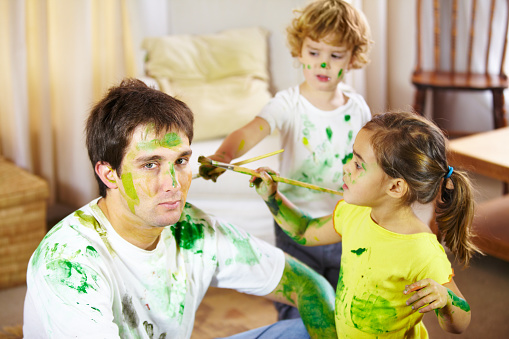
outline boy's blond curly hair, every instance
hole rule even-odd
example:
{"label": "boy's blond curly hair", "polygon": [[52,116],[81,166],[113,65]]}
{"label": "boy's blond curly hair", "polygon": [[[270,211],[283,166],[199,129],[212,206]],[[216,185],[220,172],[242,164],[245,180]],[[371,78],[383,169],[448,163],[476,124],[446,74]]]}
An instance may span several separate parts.
{"label": "boy's blond curly hair", "polygon": [[302,9],[293,10],[296,16],[287,28],[287,38],[290,50],[293,57],[299,57],[301,53],[303,41],[307,37],[315,41],[327,39],[326,43],[336,46],[344,45],[353,49],[352,56],[352,68],[357,69],[364,67],[369,61],[368,54],[372,42],[370,38],[370,27],[363,13],[359,11],[345,1],[339,0],[318,0],[312,2]]}

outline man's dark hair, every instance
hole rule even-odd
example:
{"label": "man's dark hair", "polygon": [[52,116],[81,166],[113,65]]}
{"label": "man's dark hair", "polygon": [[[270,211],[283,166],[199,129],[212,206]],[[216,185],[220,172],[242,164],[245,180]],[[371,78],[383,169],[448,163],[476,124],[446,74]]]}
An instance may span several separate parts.
{"label": "man's dark hair", "polygon": [[[148,86],[143,82],[137,79],[124,79],[120,84],[109,89],[105,97],[96,104],[91,111],[86,124],[86,143],[89,155],[93,168],[97,162],[107,162],[120,176],[120,168],[128,146],[131,140],[133,131],[140,125],[151,125],[157,134],[168,130],[178,131],[186,134],[191,144],[193,137],[193,114],[187,105],[181,101]],[[102,197],[106,197],[106,186],[99,177],[95,174],[99,187],[99,192]]]}

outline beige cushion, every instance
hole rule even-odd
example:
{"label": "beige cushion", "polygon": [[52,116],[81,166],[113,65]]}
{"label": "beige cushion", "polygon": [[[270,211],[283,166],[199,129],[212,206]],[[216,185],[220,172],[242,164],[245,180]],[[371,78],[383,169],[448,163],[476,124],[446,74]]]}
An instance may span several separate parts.
{"label": "beige cushion", "polygon": [[195,140],[201,140],[222,137],[249,122],[270,99],[268,66],[267,31],[261,28],[255,27],[223,31],[215,34],[199,35],[178,35],[148,38],[144,40],[142,46],[148,52],[145,65],[147,74],[157,80],[161,90],[186,102],[195,114]]}

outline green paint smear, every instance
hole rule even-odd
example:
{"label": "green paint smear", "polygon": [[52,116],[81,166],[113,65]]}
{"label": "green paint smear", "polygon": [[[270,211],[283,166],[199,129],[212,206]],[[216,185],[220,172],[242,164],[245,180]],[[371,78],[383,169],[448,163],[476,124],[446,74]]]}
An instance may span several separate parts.
{"label": "green paint smear", "polygon": [[92,256],[90,257],[98,258],[99,256],[99,255],[95,248],[89,245],[89,246],[86,247],[86,251],[87,255]]}
{"label": "green paint smear", "polygon": [[350,311],[352,321],[355,327],[364,332],[374,334],[380,334],[389,332],[388,325],[397,321],[397,312],[395,308],[390,305],[390,302],[382,297],[371,294],[367,299],[362,299],[355,296],[353,298]]}
{"label": "green paint smear", "polygon": [[175,188],[177,185],[177,181],[176,177],[174,164],[170,163],[170,172],[172,180],[172,186]]}
{"label": "green paint smear", "polygon": [[309,142],[307,138],[305,137],[302,138],[302,142],[306,147],[309,143]]}
{"label": "green paint smear", "polygon": [[[306,215],[299,216],[295,214],[293,210],[285,206],[281,200],[275,199],[276,195],[271,195],[268,199],[266,203],[270,210],[273,215],[286,221],[288,224],[293,225],[295,229],[303,231],[307,228],[312,218],[310,216]],[[307,241],[301,236],[295,234],[282,228],[283,231],[298,244],[305,245]]]}
{"label": "green paint smear", "polygon": [[351,142],[353,138],[353,132],[351,129],[348,134],[348,138],[349,142]]}
{"label": "green paint smear", "polygon": [[141,150],[152,151],[160,147],[171,148],[178,146],[183,142],[178,134],[171,132],[173,133],[168,133],[161,139],[154,139],[150,141],[142,141],[138,143],[137,147]]}
{"label": "green paint smear", "polygon": [[[193,219],[189,214],[183,213],[181,218],[176,224],[171,226],[172,233],[180,247],[186,249],[190,250],[195,248],[197,242],[204,239],[204,231],[205,225],[202,223],[198,223],[198,221]],[[186,203],[186,208],[189,208],[191,206]]]}
{"label": "green paint smear", "polygon": [[345,115],[345,118],[344,118],[346,122],[350,121],[351,117],[350,115]]}
{"label": "green paint smear", "polygon": [[327,66],[327,65],[325,62],[320,65],[322,69],[323,68],[326,68]]}
{"label": "green paint smear", "polygon": [[98,278],[92,274],[89,269],[84,268],[78,263],[62,259],[59,259],[46,264],[46,269],[53,271],[52,275],[47,277],[47,279],[55,284],[63,284],[70,288],[71,288],[82,294],[87,293],[89,289],[97,290],[92,285],[88,283],[88,274],[95,280]]}
{"label": "green paint smear", "polygon": [[331,141],[333,133],[333,132],[330,126],[329,125],[326,129],[326,132],[328,140]]}
{"label": "green paint smear", "polygon": [[227,227],[222,227],[218,229],[220,231],[231,239],[233,244],[236,248],[238,252],[235,258],[226,260],[226,265],[232,264],[233,260],[237,263],[248,264],[246,265],[253,266],[259,262],[260,255],[255,252],[248,237],[240,236],[236,235],[233,230]]}
{"label": "green paint smear", "polygon": [[447,289],[448,293],[449,296],[452,302],[452,305],[457,307],[466,312],[468,312],[470,311],[470,307],[466,300],[463,299],[457,296],[449,289]]}
{"label": "green paint smear", "polygon": [[356,250],[352,250],[350,251],[358,256],[364,253],[367,249],[365,248],[360,248]]}
{"label": "green paint smear", "polygon": [[137,195],[132,176],[132,173],[129,172],[127,173],[122,174],[121,178],[124,188],[126,194],[128,198],[129,199],[126,199],[129,207],[132,213],[135,213],[134,205],[139,205],[139,198]]}
{"label": "green paint smear", "polygon": [[307,68],[310,69],[311,69],[311,65],[307,65]]}
{"label": "green paint smear", "polygon": [[99,234],[103,242],[108,250],[111,254],[115,253],[112,247],[107,238],[107,232],[105,228],[96,220],[94,216],[87,214],[81,210],[77,210],[74,214],[74,217],[78,219],[82,226],[93,229]]}
{"label": "green paint smear", "polygon": [[353,153],[350,153],[346,155],[345,156],[342,160],[342,164],[344,165],[348,163],[348,161],[350,161],[353,157]]}
{"label": "green paint smear", "polygon": [[343,68],[342,70],[341,68],[338,74],[338,78],[340,78],[343,72]]}

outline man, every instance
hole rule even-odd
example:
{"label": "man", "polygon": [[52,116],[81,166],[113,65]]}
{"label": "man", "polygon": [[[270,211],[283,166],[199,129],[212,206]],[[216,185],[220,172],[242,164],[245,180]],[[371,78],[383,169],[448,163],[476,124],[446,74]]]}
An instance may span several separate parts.
{"label": "man", "polygon": [[[112,89],[91,111],[86,126],[86,144],[99,186],[100,196],[64,219],[49,232],[32,256],[27,273],[27,291],[24,314],[24,334],[26,338],[190,338],[196,310],[210,285],[256,295],[265,295],[272,300],[284,302],[298,307],[307,330],[312,338],[334,337],[334,292],[324,279],[306,266],[274,247],[253,237],[234,226],[209,216],[186,201],[192,175],[189,163],[193,133],[193,114],[183,102],[147,86],[139,80],[128,79]],[[238,335],[242,338],[299,338],[308,336],[302,323],[290,320]]]}

